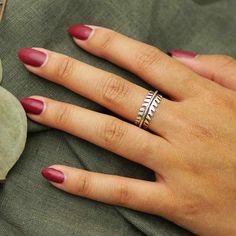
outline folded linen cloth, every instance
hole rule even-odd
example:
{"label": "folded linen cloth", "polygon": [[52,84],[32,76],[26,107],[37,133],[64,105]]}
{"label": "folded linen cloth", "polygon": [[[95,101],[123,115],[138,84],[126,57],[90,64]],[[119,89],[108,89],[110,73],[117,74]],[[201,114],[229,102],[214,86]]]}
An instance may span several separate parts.
{"label": "folded linen cloth", "polygon": [[[26,71],[17,57],[17,51],[24,47],[43,47],[66,54],[90,64],[112,72],[142,86],[150,87],[134,75],[115,66],[110,63],[95,57],[78,48],[67,34],[66,30],[69,25],[78,24],[86,24],[99,25],[111,28],[132,37],[158,47],[164,51],[175,49],[192,50],[201,53],[222,53],[235,56],[236,52],[235,10],[236,4],[235,0],[221,0],[217,1],[209,0],[144,0],[72,0],[68,1],[58,0],[16,0],[8,2],[0,28],[0,56],[4,65],[4,79],[1,85],[19,98],[35,95],[40,95],[71,103],[104,113],[111,113],[104,108],[55,84],[40,78]],[[164,236],[169,235],[176,236],[192,234],[170,222],[159,217],[97,202],[70,195],[52,187],[40,175],[40,170],[44,167],[54,164],[63,164],[93,171],[153,180],[153,173],[147,169],[71,135],[28,121],[28,138],[25,150],[18,162],[9,174],[7,183],[0,187],[0,236],[23,235],[118,235],[157,235]]]}

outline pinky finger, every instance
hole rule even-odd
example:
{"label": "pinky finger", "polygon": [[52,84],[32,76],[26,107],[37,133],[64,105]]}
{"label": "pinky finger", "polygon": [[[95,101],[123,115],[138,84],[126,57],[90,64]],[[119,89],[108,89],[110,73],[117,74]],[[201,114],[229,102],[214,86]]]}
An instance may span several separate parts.
{"label": "pinky finger", "polygon": [[109,204],[121,206],[153,214],[164,216],[168,208],[168,192],[166,186],[161,182],[152,182],[117,176],[91,172],[66,166],[59,165],[55,165],[42,170],[42,175],[53,185],[59,189],[72,194]]}
{"label": "pinky finger", "polygon": [[171,52],[170,51],[171,56],[193,70],[195,72],[206,78],[207,78],[223,86],[232,90],[236,91],[236,61],[235,59],[228,56],[222,55],[198,55],[194,53],[179,50],[175,50]]}

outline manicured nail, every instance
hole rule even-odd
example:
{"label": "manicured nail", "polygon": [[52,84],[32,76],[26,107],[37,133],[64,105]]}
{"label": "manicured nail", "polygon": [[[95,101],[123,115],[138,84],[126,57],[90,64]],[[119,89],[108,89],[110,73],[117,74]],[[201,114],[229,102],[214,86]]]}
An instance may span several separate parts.
{"label": "manicured nail", "polygon": [[84,41],[88,39],[91,34],[93,30],[93,29],[85,25],[73,25],[68,28],[68,32],[71,36],[76,38],[80,40],[84,40]]}
{"label": "manicured nail", "polygon": [[41,67],[45,62],[47,58],[47,54],[46,54],[43,52],[30,48],[23,48],[19,53],[18,51],[18,56],[21,61],[25,64],[36,67]]}
{"label": "manicured nail", "polygon": [[53,168],[44,168],[41,172],[42,176],[48,180],[56,183],[63,183],[65,179],[64,173],[61,171],[57,170]]}
{"label": "manicured nail", "polygon": [[20,101],[23,107],[26,112],[27,113],[37,115],[41,114],[44,108],[44,103],[42,101],[32,98],[25,98]]}
{"label": "manicured nail", "polygon": [[193,58],[197,56],[197,54],[193,52],[180,50],[174,50],[170,52],[170,53],[172,57],[183,58],[189,58],[189,59]]}

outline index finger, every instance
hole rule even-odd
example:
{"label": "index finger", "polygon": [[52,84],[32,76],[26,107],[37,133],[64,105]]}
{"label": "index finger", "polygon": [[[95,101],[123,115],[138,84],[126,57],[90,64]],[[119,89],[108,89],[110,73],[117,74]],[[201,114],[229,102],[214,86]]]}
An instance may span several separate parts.
{"label": "index finger", "polygon": [[181,100],[188,96],[192,96],[199,91],[199,86],[203,83],[205,83],[200,76],[196,74],[183,65],[159,50],[157,48],[135,40],[109,29],[93,26],[76,25],[70,27],[68,31],[74,39],[78,46],[79,46],[93,54],[106,59],[134,73],[160,91],[177,100]]}

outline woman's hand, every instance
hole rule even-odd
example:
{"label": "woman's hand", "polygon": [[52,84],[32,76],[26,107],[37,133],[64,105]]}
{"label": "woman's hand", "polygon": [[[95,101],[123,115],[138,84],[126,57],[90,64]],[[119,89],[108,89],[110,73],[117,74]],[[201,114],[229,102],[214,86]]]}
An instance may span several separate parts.
{"label": "woman's hand", "polygon": [[[81,25],[70,27],[69,31],[78,45],[89,52],[112,62],[134,73],[142,79],[172,99],[170,100],[163,98],[149,126],[151,133],[114,117],[102,114],[69,104],[56,101],[43,97],[35,96],[21,101],[30,118],[35,121],[67,132],[100,146],[130,160],[141,164],[153,170],[156,174],[157,180],[153,182],[96,173],[65,166],[55,165],[45,169],[41,172],[55,187],[76,195],[145,212],[162,216],[199,235],[236,235],[236,99],[236,63],[233,59],[217,56],[197,56],[193,54],[176,51],[172,52],[174,59],[155,48],[104,28]],[[22,49],[19,56],[28,70],[44,78],[59,84],[100,104],[130,121],[134,121],[148,91],[118,76],[93,67],[64,55],[43,49]],[[192,68],[195,72],[189,69],[182,63]],[[207,80],[204,76],[216,81]]]}

